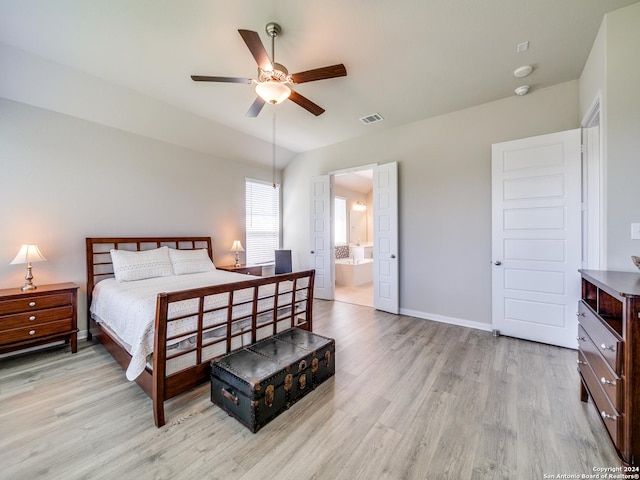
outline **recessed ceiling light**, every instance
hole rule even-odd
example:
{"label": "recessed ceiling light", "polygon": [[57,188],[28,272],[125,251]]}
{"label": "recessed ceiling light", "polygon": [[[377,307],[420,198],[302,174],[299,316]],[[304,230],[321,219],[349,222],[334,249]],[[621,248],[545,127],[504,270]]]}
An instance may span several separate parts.
{"label": "recessed ceiling light", "polygon": [[533,67],[529,65],[525,65],[527,66],[522,66],[516,69],[513,73],[514,77],[521,78],[525,77],[531,73],[533,69]]}
{"label": "recessed ceiling light", "polygon": [[516,88],[515,91],[516,95],[521,96],[525,95],[529,92],[530,86],[526,85],[524,85]]}

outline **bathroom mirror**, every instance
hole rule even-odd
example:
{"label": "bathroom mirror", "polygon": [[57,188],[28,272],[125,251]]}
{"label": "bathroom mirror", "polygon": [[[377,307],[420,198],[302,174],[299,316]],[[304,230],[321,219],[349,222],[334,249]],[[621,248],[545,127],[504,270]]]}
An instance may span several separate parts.
{"label": "bathroom mirror", "polygon": [[350,243],[367,242],[367,223],[366,212],[360,211],[350,210],[350,228],[349,241]]}

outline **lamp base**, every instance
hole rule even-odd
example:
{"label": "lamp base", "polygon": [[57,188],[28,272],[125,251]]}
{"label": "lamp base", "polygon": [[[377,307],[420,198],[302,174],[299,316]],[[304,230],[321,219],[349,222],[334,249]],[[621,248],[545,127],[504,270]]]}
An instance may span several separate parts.
{"label": "lamp base", "polygon": [[240,267],[241,265],[239,261],[239,255],[237,251],[236,250],[235,259],[235,267]]}
{"label": "lamp base", "polygon": [[32,266],[30,262],[29,261],[27,268],[27,273],[25,277],[26,281],[24,285],[21,289],[23,291],[29,291],[34,290],[37,288],[32,282],[33,277],[32,270]]}

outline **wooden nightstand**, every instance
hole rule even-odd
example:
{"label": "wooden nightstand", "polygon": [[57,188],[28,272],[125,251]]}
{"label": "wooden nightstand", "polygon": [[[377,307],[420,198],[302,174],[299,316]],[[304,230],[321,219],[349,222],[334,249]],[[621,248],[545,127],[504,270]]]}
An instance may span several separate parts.
{"label": "wooden nightstand", "polygon": [[0,353],[4,353],[30,347],[63,340],[70,344],[72,353],[77,352],[77,291],[79,287],[73,283],[57,284],[38,286],[36,290],[24,291],[18,288],[0,290]]}
{"label": "wooden nightstand", "polygon": [[217,269],[227,271],[238,273],[242,273],[251,275],[260,276],[262,275],[262,265],[242,265],[238,267],[234,265],[227,265],[225,266],[216,266]]}

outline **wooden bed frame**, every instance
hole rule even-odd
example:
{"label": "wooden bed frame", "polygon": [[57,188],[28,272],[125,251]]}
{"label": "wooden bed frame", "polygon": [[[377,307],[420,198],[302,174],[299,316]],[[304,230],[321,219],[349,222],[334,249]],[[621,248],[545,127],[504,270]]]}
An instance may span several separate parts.
{"label": "wooden bed frame", "polygon": [[[315,271],[310,270],[273,276],[254,278],[239,282],[159,294],[156,305],[154,349],[152,367],[148,368],[135,380],[152,399],[155,425],[159,428],[165,424],[164,401],[169,399],[209,380],[211,359],[203,355],[203,349],[218,343],[225,345],[224,351],[229,352],[238,348],[240,343],[250,335],[250,343],[255,343],[266,330],[272,335],[285,328],[299,327],[312,332],[312,308]],[[87,285],[88,339],[96,338],[124,369],[128,367],[131,357],[120,341],[94,321],[90,312],[93,289],[98,282],[114,276],[110,253],[110,248],[138,251],[158,248],[162,246],[184,250],[207,249],[209,257],[213,259],[211,237],[119,237],[115,238],[86,238]],[[168,318],[169,304],[185,300],[195,300],[199,302],[197,329],[192,332],[196,337],[195,346],[189,350],[167,355],[167,329],[168,322],[179,320]],[[227,320],[213,325],[219,329],[226,329],[226,334],[208,343],[203,337],[203,315],[219,309]],[[196,356],[195,365],[171,374],[167,372],[167,360],[189,353]],[[204,310],[206,296],[224,294],[229,297],[226,305],[209,310]],[[240,308],[246,310],[250,303],[251,313],[241,317],[246,325],[250,324],[250,331],[231,329],[234,322],[239,322],[238,313]],[[252,300],[234,303],[234,292],[252,288]],[[274,293],[265,297],[263,287],[271,284]],[[279,293],[283,283],[290,290],[291,294]],[[264,308],[265,298],[270,305],[269,309]]]}

